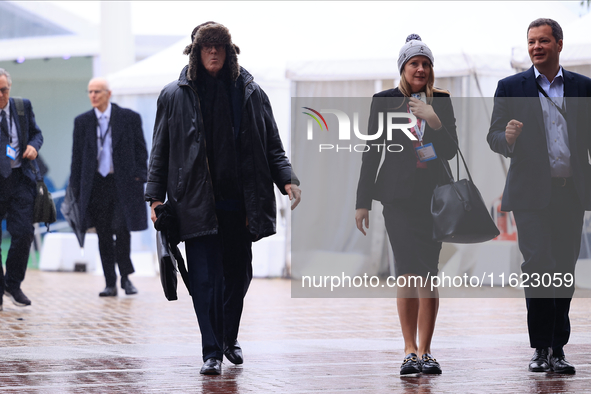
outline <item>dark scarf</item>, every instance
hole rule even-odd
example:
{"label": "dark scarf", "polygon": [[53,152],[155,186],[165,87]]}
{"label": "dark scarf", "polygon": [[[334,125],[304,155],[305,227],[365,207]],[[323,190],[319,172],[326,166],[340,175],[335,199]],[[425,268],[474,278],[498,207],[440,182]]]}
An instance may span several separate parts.
{"label": "dark scarf", "polygon": [[200,67],[197,80],[191,82],[196,86],[199,97],[204,127],[208,161],[216,202],[231,200],[241,200],[240,183],[235,135],[234,130],[234,113],[231,102],[232,92],[234,85],[223,69],[217,79],[208,74],[204,69]]}

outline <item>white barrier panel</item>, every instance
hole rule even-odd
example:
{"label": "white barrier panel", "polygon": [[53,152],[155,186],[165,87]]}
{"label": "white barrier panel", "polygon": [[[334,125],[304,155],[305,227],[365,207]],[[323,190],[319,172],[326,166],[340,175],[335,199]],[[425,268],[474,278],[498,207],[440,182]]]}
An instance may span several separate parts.
{"label": "white barrier panel", "polygon": [[97,235],[93,233],[86,234],[85,238],[84,249],[80,248],[78,241],[74,233],[49,233],[44,236],[40,257],[39,269],[47,271],[74,271],[77,263],[79,267],[85,266],[85,272],[92,272],[96,270],[97,262],[100,266],[100,260]]}
{"label": "white barrier panel", "polygon": [[[102,266],[98,246],[98,236],[94,233],[87,233],[85,237],[84,249],[80,248],[75,234],[71,233],[50,233],[45,235],[40,256],[39,269],[47,271],[75,271],[75,268],[98,275],[103,275]],[[153,252],[142,247],[138,234],[132,231],[131,236],[131,259],[133,263],[135,271],[134,275],[143,276],[153,276],[158,273],[155,254]]]}

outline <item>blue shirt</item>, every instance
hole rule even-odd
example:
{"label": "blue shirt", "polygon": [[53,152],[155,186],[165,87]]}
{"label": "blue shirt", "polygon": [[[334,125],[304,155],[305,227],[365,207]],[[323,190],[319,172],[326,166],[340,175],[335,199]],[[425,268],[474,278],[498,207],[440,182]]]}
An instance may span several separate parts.
{"label": "blue shirt", "polygon": [[[545,75],[541,74],[534,65],[534,71],[536,80],[541,87],[547,94],[549,98],[545,97],[542,92],[538,92],[541,104],[546,134],[547,145],[552,177],[568,177],[572,176],[572,172],[570,162],[570,153],[567,126],[566,120],[558,110],[556,106],[566,109],[566,105],[564,98],[564,84],[562,66],[551,83]],[[552,100],[554,104],[549,101]]]}

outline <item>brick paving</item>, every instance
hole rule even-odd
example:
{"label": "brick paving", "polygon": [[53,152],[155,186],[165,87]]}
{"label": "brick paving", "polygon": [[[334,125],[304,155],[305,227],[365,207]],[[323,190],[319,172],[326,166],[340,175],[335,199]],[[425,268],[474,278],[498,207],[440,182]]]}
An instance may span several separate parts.
{"label": "brick paving", "polygon": [[572,332],[570,344],[565,349],[568,357],[578,368],[575,376],[527,372],[527,364],[532,352],[528,345],[524,301],[520,299],[442,299],[432,350],[444,370],[441,376],[400,376],[398,372],[403,356],[403,346],[394,299],[291,299],[289,280],[255,279],[247,296],[240,337],[246,364],[237,367],[224,360],[222,376],[203,376],[198,373],[201,366],[200,337],[190,298],[184,288],[179,291],[179,301],[169,302],[164,298],[157,277],[136,277],[132,280],[141,293],[135,296],[120,295],[116,298],[99,298],[98,293],[105,285],[102,277],[84,273],[58,273],[29,270],[22,288],[34,304],[30,307],[17,308],[4,296],[4,311],[0,312],[0,393],[379,393],[415,392],[422,393],[496,392],[511,393],[570,393],[591,392],[591,299],[574,299],[571,310]]}

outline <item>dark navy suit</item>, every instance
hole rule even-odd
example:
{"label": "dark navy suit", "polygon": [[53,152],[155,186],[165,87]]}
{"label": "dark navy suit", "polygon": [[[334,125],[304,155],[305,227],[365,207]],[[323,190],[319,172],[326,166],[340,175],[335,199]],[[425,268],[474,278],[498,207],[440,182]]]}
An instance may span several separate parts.
{"label": "dark navy suit", "polygon": [[[118,264],[121,277],[135,272],[130,257],[130,231],[139,231],[147,229],[147,208],[143,198],[144,192],[144,184],[147,179],[147,151],[142,129],[141,118],[138,113],[112,103],[111,120],[113,173],[103,178],[98,172],[97,149],[97,119],[94,109],[77,116],[74,123],[73,146],[70,181],[70,186],[78,203],[81,217],[80,221],[87,227],[96,227],[99,243],[99,249],[107,286],[114,287],[116,282],[115,263]],[[117,241],[113,244],[113,233]]]}
{"label": "dark navy suit", "polygon": [[[556,284],[555,275],[574,274],[575,266],[579,254],[584,211],[591,209],[591,167],[588,154],[591,146],[591,109],[589,102],[591,95],[591,79],[563,69],[564,98],[566,105],[566,117],[572,176],[567,183],[553,182],[542,110],[533,68],[499,81],[495,97],[495,103],[487,140],[492,150],[512,159],[502,200],[502,210],[513,211],[518,229],[519,246],[524,258],[521,271],[529,275],[545,275]],[[525,288],[528,313],[528,325],[531,347],[536,348],[552,347],[555,355],[561,356],[563,347],[568,341],[570,333],[569,308],[575,286],[547,287],[542,286]],[[522,131],[510,152],[505,137],[505,127],[512,118],[523,123]]]}
{"label": "dark navy suit", "polygon": [[[43,136],[35,121],[35,117],[29,100],[23,99],[25,114],[24,131],[21,127],[14,99],[9,98],[10,126],[16,126],[19,140],[21,167],[12,169],[11,174],[6,178],[0,175],[0,218],[6,217],[7,229],[11,236],[11,243],[6,262],[6,276],[0,263],[0,273],[3,277],[0,281],[0,298],[4,291],[4,285],[10,291],[20,288],[21,283],[24,279],[31,245],[34,236],[33,217],[33,209],[36,190],[35,186],[38,169],[36,162],[21,158],[28,145],[34,146],[38,153],[43,142]],[[0,152],[0,154],[6,155],[6,151]],[[0,239],[2,234],[0,228]]]}

